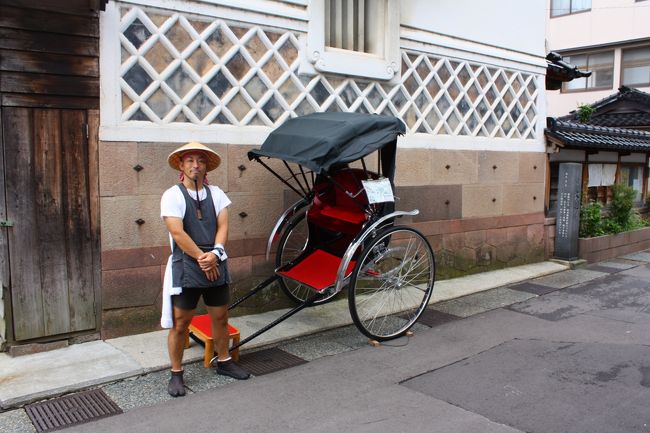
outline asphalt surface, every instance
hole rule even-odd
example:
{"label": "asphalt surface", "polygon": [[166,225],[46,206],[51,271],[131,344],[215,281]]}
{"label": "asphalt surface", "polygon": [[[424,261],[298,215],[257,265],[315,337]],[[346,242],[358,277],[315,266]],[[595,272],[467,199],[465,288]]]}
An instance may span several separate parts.
{"label": "asphalt surface", "polygon": [[[168,372],[157,372],[103,386],[104,390],[126,413],[61,430],[68,432],[217,432],[455,432],[607,433],[650,432],[650,253],[641,253],[434,305],[428,313],[430,327],[418,323],[414,334],[373,348],[352,326],[282,343],[279,348],[309,362],[240,382],[215,376],[199,364],[187,366],[186,383],[190,391],[185,398],[172,399],[165,394]],[[0,424],[16,431],[33,431],[22,410],[0,414]]]}

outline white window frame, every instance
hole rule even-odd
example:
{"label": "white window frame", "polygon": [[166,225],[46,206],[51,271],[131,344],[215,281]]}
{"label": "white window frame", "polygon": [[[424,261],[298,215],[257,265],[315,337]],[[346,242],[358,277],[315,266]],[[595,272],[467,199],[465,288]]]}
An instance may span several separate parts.
{"label": "white window frame", "polygon": [[329,47],[325,46],[325,0],[312,0],[309,5],[309,17],[308,32],[305,43],[306,49],[301,51],[301,63],[299,73],[310,75],[315,75],[319,73],[329,73],[363,77],[372,79],[397,81],[400,77],[401,64],[400,53],[400,13],[399,0],[370,0],[374,2],[385,1],[384,12],[386,25],[383,34],[383,55],[377,55]]}
{"label": "white window frame", "polygon": [[593,1],[588,8],[577,9],[576,7],[574,10],[574,4],[575,0],[569,0],[569,10],[566,12],[557,12],[561,10],[566,10],[560,8],[556,6],[554,8],[554,0],[550,0],[550,17],[553,18],[571,15],[579,13],[588,12],[592,10],[593,5]]}
{"label": "white window frame", "polygon": [[650,66],[650,55],[636,64],[630,64],[630,61],[626,66],[625,60],[625,56],[626,52],[635,50],[640,49],[650,50],[650,45],[643,45],[641,46],[636,46],[622,49],[621,58],[621,75],[620,79],[623,86],[638,87],[645,87],[650,85],[650,76],[643,81],[639,82],[633,82],[630,80],[629,82],[625,82],[626,69],[637,67],[646,67]]}

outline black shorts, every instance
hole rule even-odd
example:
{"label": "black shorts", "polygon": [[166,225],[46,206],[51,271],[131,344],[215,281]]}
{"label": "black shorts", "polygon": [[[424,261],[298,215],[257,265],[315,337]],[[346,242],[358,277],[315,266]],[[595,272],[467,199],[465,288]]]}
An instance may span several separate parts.
{"label": "black shorts", "polygon": [[183,288],[181,294],[177,295],[172,295],[172,305],[180,309],[187,310],[192,310],[196,308],[199,298],[203,295],[203,300],[206,306],[215,307],[228,305],[230,296],[228,283],[221,286],[209,288]]}

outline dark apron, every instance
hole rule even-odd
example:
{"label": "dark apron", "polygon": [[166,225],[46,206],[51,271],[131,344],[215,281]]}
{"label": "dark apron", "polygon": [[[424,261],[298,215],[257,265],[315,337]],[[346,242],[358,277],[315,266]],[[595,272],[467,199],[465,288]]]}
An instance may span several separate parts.
{"label": "dark apron", "polygon": [[[200,204],[202,219],[198,220],[196,200],[192,199],[184,185],[180,182],[178,186],[182,191],[186,204],[186,209],[183,221],[183,229],[203,252],[213,251],[217,227],[217,217],[209,188],[205,187],[207,196]],[[218,264],[219,277],[214,281],[209,281],[196,260],[182,251],[174,241],[172,256],[172,273],[173,287],[192,288],[205,288],[221,286],[229,282],[227,260]]]}

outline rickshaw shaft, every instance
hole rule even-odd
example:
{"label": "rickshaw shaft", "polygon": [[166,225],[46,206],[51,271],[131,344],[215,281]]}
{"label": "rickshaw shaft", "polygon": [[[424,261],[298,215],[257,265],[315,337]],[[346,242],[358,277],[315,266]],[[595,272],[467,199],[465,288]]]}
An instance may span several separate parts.
{"label": "rickshaw shaft", "polygon": [[268,286],[276,280],[281,277],[274,275],[261,283],[245,295],[238,299],[228,306],[228,310],[230,310],[260,291]]}
{"label": "rickshaw shaft", "polygon": [[248,337],[242,340],[238,343],[230,347],[229,351],[232,351],[237,348],[248,342],[282,322],[292,316],[306,307],[310,306],[315,301],[322,297],[323,294],[317,293],[289,311],[284,314],[275,320],[254,333]]}

